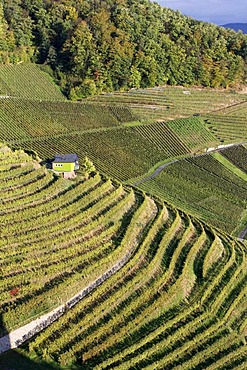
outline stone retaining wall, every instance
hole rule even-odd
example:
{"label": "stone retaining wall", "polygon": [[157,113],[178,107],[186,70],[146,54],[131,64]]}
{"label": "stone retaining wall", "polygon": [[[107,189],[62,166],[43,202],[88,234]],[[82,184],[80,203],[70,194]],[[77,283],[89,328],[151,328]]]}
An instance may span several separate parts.
{"label": "stone retaining wall", "polygon": [[43,315],[39,318],[11,332],[7,335],[1,338],[0,339],[0,354],[12,349],[16,348],[50,325],[65,313],[69,309],[75,305],[83,298],[106,280],[120,269],[129,259],[134,249],[131,249],[123,258],[110,269],[70,299],[63,304],[47,314]]}

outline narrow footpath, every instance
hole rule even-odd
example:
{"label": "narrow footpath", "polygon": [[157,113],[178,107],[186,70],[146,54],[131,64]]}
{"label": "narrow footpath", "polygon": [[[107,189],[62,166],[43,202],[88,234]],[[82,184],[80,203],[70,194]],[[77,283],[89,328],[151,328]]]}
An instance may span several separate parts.
{"label": "narrow footpath", "polygon": [[[161,171],[170,165],[179,161],[186,160],[184,159],[190,158],[194,158],[202,156],[209,155],[213,153],[225,150],[229,148],[229,147],[224,147],[226,148],[217,148],[208,152],[197,154],[192,154],[189,156],[177,159],[166,163],[160,166],[150,175],[145,177],[138,181],[133,183],[132,185],[137,186],[151,179],[156,177]],[[247,225],[244,230],[241,231],[238,237],[238,240],[242,241],[242,242],[246,240],[245,237],[247,234]],[[245,145],[247,145],[247,142],[239,142],[241,143],[232,144],[230,147],[238,146]]]}
{"label": "narrow footpath", "polygon": [[[211,152],[207,152],[196,154],[191,154],[187,156],[168,162],[158,167],[151,175],[147,176],[142,179],[138,181],[133,183],[132,185],[136,186],[149,180],[157,176],[163,169],[176,162],[184,160],[190,158],[196,158],[202,156],[209,155],[213,153],[225,150],[229,148],[229,147],[218,148],[211,150],[209,151]],[[245,145],[247,145],[247,142],[241,142],[239,143],[233,144],[232,143],[230,147]]]}
{"label": "narrow footpath", "polygon": [[[172,161],[171,161],[164,164],[160,166],[150,175],[142,179],[141,180],[134,183],[133,182],[133,186],[134,184],[135,186],[147,181],[157,176],[163,169],[172,164],[179,161],[179,160],[179,159],[177,159]],[[184,159],[183,157],[182,159],[180,159],[181,160]]]}

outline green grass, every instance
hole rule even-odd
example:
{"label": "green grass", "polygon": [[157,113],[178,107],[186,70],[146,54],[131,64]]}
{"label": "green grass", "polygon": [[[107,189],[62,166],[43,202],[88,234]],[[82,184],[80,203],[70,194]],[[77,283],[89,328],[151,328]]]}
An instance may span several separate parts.
{"label": "green grass", "polygon": [[197,117],[186,119],[180,119],[173,121],[169,121],[168,125],[176,134],[182,142],[186,145],[194,152],[196,152],[206,148],[216,146],[219,144],[219,140],[210,132],[206,126],[205,122],[201,118]]}
{"label": "green grass", "polygon": [[[63,135],[72,132],[80,133],[86,131],[90,131],[105,128],[110,128],[118,126],[122,123],[121,118],[112,113],[111,107],[101,106],[97,106],[87,103],[40,101],[10,98],[0,100],[0,118],[1,140],[5,140],[9,142],[19,142],[34,138],[53,136],[58,134]],[[137,118],[133,116],[127,108],[123,108],[129,116],[124,118],[127,120]]]}
{"label": "green grass", "polygon": [[[64,124],[59,128],[58,120],[54,126],[54,132],[46,136],[44,130],[49,130],[49,126],[44,124],[41,135],[36,134],[34,130],[39,125],[32,126],[27,120],[23,126],[26,130],[19,135],[19,140],[9,140],[13,147],[20,147],[27,150],[31,149],[37,152],[40,158],[46,159],[51,157],[60,152],[77,152],[81,161],[87,155],[101,172],[121,181],[131,182],[136,178],[142,177],[146,174],[159,163],[164,163],[185,156],[200,149],[210,147],[213,136],[204,126],[204,122],[196,117],[193,118],[168,122],[160,122],[123,126],[115,126],[95,128],[90,123],[82,124],[81,130],[73,131],[69,131],[69,124]],[[179,132],[179,128],[182,123],[185,133],[182,141],[183,134]],[[13,129],[13,136],[18,135],[17,131]],[[56,126],[59,129],[57,134],[55,130]],[[82,107],[77,107],[78,112]],[[22,138],[26,136],[26,140]],[[9,127],[12,127],[10,122]]]}
{"label": "green grass", "polygon": [[[148,117],[154,120],[167,120],[191,116],[198,113],[203,114],[225,108],[246,101],[246,97],[234,92],[223,90],[219,91],[205,88],[190,88],[165,86],[156,88],[132,90],[124,93],[112,93],[90,98],[87,100],[107,103],[116,105],[119,104],[130,107],[144,122]],[[190,92],[188,94],[184,92]]]}
{"label": "green grass", "polygon": [[222,151],[221,154],[226,158],[238,168],[242,171],[246,173],[247,173],[247,148],[241,145],[239,146],[231,147]]}
{"label": "green grass", "polygon": [[237,176],[245,181],[247,181],[247,173],[243,172],[242,170],[238,168],[224,156],[220,153],[214,153],[212,156],[218,160],[221,163],[229,170],[235,174]]}
{"label": "green grass", "polygon": [[246,100],[232,106],[227,107],[218,111],[214,113],[207,114],[207,119],[210,130],[223,142],[229,143],[233,142],[246,141],[247,139],[247,129],[246,122],[247,106]]}
{"label": "green grass", "polygon": [[80,133],[80,132],[52,137],[33,139],[14,146],[33,150],[37,152],[40,158],[52,158],[56,153],[65,152],[77,152],[81,161],[87,155],[101,172],[119,180],[124,181],[140,176],[149,171],[156,163],[176,157],[179,157],[189,152],[185,145],[181,144],[175,134],[169,135],[169,129],[164,124],[159,123],[142,126],[136,126],[115,128],[104,130],[94,130]]}

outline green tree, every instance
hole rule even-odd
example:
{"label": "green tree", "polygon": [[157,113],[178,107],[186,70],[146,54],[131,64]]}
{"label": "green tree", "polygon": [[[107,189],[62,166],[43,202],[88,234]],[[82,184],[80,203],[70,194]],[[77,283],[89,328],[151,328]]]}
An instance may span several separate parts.
{"label": "green tree", "polygon": [[83,174],[85,177],[89,177],[91,173],[95,172],[96,170],[96,169],[92,161],[86,156],[84,159],[83,164],[82,162],[81,170]]}

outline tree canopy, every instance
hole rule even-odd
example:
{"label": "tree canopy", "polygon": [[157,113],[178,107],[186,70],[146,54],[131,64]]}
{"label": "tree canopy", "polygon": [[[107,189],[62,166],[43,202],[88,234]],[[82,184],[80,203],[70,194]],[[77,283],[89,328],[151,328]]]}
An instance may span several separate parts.
{"label": "tree canopy", "polygon": [[178,12],[161,6],[148,0],[4,0],[0,6],[0,63],[14,63],[31,60],[37,63],[48,65],[52,70],[63,92],[72,99],[76,99],[103,92],[133,88],[142,88],[165,84],[196,85],[215,87],[228,87],[246,83],[247,72],[247,35],[208,23],[197,21]]}

